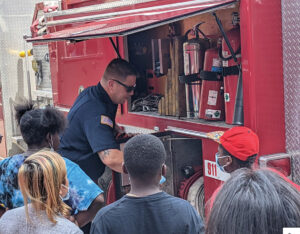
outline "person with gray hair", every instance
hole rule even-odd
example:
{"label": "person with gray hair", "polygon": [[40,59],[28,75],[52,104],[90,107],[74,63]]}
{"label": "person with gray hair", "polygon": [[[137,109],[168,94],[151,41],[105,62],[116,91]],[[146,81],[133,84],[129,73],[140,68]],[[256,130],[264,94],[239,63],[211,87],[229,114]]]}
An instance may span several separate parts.
{"label": "person with gray hair", "polygon": [[196,211],[187,201],[170,195],[160,190],[159,183],[162,175],[166,175],[166,165],[164,164],[166,159],[166,151],[160,139],[152,135],[137,135],[129,140],[125,145],[124,150],[124,157],[123,172],[129,174],[131,185],[131,191],[119,200],[105,207],[98,212],[92,223],[91,234],[106,233],[115,234],[119,233],[128,234],[140,233],[147,234],[184,233],[188,234],[199,233],[204,233],[204,228],[203,223]]}
{"label": "person with gray hair", "polygon": [[246,168],[241,168],[232,173],[231,177],[223,186],[217,196],[208,219],[206,234],[258,234],[281,234],[284,227],[300,227],[300,193],[296,188],[281,176],[273,171],[266,169],[253,170]]}

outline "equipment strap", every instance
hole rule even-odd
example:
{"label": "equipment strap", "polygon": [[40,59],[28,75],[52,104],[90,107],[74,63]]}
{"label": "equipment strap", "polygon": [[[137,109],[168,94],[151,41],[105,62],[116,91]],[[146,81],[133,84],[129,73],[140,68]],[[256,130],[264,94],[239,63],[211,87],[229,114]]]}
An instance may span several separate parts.
{"label": "equipment strap", "polygon": [[193,74],[189,75],[180,75],[179,78],[180,83],[191,84],[193,83],[191,82],[200,81],[201,81],[201,77],[200,79],[199,74]]}

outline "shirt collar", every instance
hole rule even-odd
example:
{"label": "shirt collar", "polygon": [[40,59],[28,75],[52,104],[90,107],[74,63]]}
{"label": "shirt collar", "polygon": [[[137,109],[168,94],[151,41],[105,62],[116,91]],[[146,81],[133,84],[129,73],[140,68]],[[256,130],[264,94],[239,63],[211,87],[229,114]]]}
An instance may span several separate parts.
{"label": "shirt collar", "polygon": [[98,92],[100,98],[105,102],[109,104],[115,105],[117,104],[113,103],[111,99],[105,90],[100,83],[101,82],[99,82],[96,87],[97,91],[97,94]]}

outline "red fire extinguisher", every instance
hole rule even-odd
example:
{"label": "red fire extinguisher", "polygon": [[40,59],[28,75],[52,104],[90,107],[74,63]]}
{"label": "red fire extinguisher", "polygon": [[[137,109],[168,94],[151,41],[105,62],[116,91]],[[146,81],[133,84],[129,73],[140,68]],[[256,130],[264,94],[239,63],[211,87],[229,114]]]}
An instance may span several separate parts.
{"label": "red fire extinguisher", "polygon": [[[234,113],[237,95],[239,76],[238,74],[230,74],[232,75],[228,75],[224,76],[224,89],[225,111],[226,111],[225,122],[228,124],[234,124]],[[240,44],[240,32],[239,27],[235,27],[226,33],[229,41],[234,51],[239,64],[241,63]],[[236,66],[236,62],[233,60],[233,56],[230,53],[230,51],[224,39],[222,41],[222,55],[221,55],[223,62],[223,67],[226,68],[232,67]]]}
{"label": "red fire extinguisher", "polygon": [[[200,103],[199,116],[201,119],[210,120],[224,120],[224,109],[223,86],[223,80],[221,75],[222,71],[222,61],[219,55],[219,48],[211,48],[206,50],[205,55],[203,71],[199,74],[202,80],[201,93]],[[219,40],[219,46],[221,44]]]}
{"label": "red fire extinguisher", "polygon": [[[201,22],[193,27],[193,28],[188,30],[185,35],[187,41],[183,45],[184,67],[184,76],[180,76],[180,81],[186,83],[186,94],[187,116],[189,118],[196,118],[198,117],[201,86],[201,81],[199,77],[199,74],[203,67],[204,53],[205,49],[209,47],[209,40],[203,32],[198,27],[205,22]],[[188,40],[188,35],[192,33],[196,37]],[[202,38],[198,35],[202,35]]]}

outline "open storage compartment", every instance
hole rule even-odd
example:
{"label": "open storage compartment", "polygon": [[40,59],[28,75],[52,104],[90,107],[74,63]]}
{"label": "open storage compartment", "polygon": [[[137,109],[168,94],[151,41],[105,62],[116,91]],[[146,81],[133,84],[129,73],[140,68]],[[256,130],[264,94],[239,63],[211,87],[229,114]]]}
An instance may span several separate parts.
{"label": "open storage compartment", "polygon": [[[203,70],[208,70],[205,72],[216,72],[221,70],[223,66],[228,68],[228,61],[221,61],[218,54],[214,54],[215,57],[211,58],[205,55],[206,51],[213,52],[217,52],[217,46],[221,47],[220,42],[222,35],[214,16],[212,12],[216,13],[222,23],[225,33],[240,26],[233,26],[233,21],[238,21],[239,13],[239,4],[234,4],[223,8],[204,13],[168,24],[127,36],[127,45],[128,59],[139,70],[139,76],[135,93],[128,105],[128,111],[131,113],[152,116],[159,116],[174,119],[179,119],[206,124],[226,127],[225,120],[224,87],[223,77],[219,76],[211,82],[203,79],[200,75]],[[237,92],[237,79],[235,79],[233,90]],[[229,100],[229,90],[225,95],[225,102]],[[198,35],[193,34],[197,31],[193,30],[198,24]],[[229,119],[226,124],[233,124],[233,119]],[[237,123],[242,125],[242,119]],[[227,86],[227,90],[231,89]]]}

